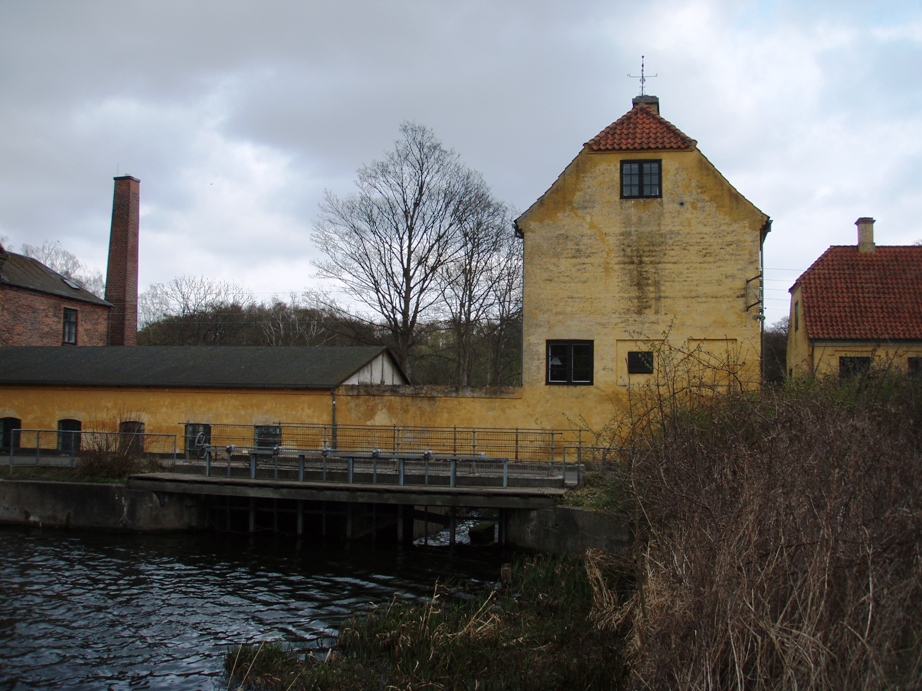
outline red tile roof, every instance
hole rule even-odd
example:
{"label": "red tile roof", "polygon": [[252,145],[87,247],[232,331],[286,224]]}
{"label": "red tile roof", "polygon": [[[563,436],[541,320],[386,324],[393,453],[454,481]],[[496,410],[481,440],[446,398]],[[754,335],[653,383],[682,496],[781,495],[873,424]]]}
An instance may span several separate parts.
{"label": "red tile roof", "polygon": [[662,117],[652,108],[646,105],[639,104],[592,139],[585,145],[592,151],[676,150],[688,150],[695,148],[696,142]]}
{"label": "red tile roof", "polygon": [[833,246],[817,259],[798,279],[791,291],[799,284],[802,290],[802,307],[808,334],[811,339],[852,340],[922,340],[922,246],[878,246],[874,253],[860,253],[856,246]]}

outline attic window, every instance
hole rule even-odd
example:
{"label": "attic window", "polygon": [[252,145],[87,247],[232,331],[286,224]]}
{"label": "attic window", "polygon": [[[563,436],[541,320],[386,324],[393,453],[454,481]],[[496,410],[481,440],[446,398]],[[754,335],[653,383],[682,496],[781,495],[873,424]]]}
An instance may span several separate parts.
{"label": "attic window", "polygon": [[66,284],[71,288],[77,290],[81,289],[81,286],[75,281],[67,277],[62,277],[62,281]]}
{"label": "attic window", "polygon": [[662,197],[661,184],[661,160],[644,161],[634,160],[626,160],[621,162],[621,198],[658,198]]}

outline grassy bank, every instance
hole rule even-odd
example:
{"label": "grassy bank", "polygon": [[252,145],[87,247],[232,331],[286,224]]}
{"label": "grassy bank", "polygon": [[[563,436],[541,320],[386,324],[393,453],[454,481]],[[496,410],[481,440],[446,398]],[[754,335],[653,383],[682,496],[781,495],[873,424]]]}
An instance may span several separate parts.
{"label": "grassy bank", "polygon": [[626,670],[619,652],[624,635],[597,619],[598,605],[626,590],[622,569],[602,555],[593,555],[586,562],[557,560],[540,556],[517,562],[503,572],[503,583],[471,593],[448,585],[437,585],[433,597],[425,602],[392,602],[352,618],[341,630],[338,646],[330,660],[321,662],[278,643],[235,647],[226,654],[226,668],[233,688],[277,689],[617,689]]}

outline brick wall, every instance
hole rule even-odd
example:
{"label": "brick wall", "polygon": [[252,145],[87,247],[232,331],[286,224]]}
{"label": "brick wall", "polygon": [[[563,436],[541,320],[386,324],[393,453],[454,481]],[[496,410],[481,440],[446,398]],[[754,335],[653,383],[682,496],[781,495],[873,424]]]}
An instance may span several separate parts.
{"label": "brick wall", "polygon": [[4,286],[0,291],[0,345],[42,345],[57,346],[62,345],[64,307],[78,310],[77,331],[77,345],[103,346],[107,344],[109,307],[107,307]]}

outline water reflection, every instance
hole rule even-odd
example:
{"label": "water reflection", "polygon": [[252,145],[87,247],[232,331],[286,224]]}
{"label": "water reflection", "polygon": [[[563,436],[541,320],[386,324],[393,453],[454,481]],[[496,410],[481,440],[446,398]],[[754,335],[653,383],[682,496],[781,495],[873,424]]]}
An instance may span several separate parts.
{"label": "water reflection", "polygon": [[388,601],[392,596],[423,597],[430,594],[433,581],[449,573],[485,580],[495,579],[502,555],[486,552],[435,550],[376,550],[368,547],[296,549],[294,542],[267,536],[251,541],[247,537],[204,535],[141,536],[86,533],[29,532],[0,529],[0,689],[68,688],[73,689],[109,689],[224,688],[221,659],[226,645],[272,638],[316,645],[329,644],[347,614],[370,603]]}

